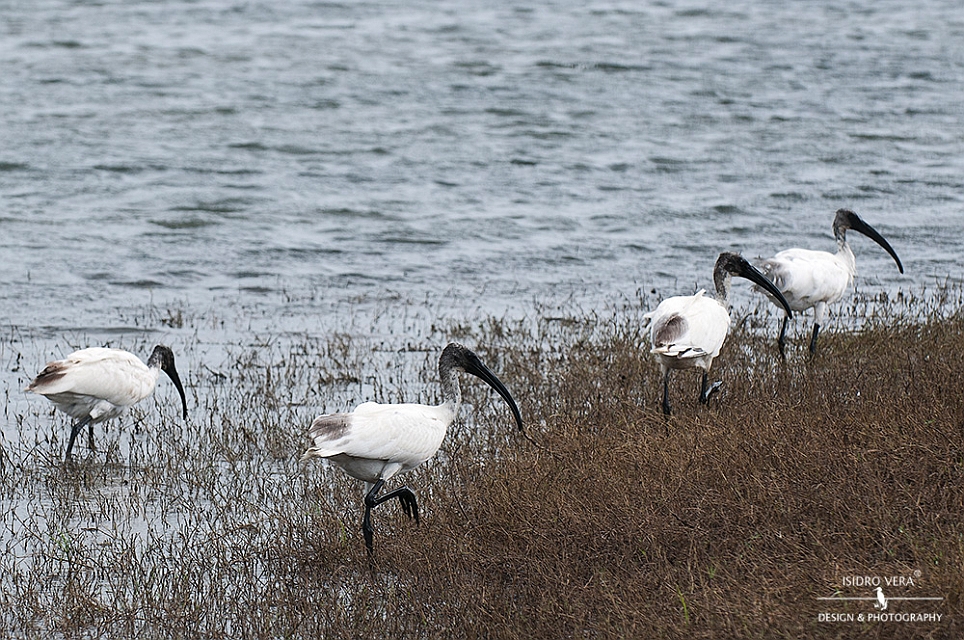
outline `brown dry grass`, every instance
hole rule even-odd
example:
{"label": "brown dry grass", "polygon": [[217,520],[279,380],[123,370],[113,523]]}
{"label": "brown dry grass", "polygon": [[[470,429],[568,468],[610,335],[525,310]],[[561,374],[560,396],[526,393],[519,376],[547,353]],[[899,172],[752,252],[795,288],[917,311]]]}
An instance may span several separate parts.
{"label": "brown dry grass", "polygon": [[[666,421],[659,411],[659,373],[643,342],[638,312],[452,327],[425,340],[433,345],[452,335],[474,345],[516,396],[537,445],[519,437],[496,397],[468,380],[463,417],[434,461],[401,479],[416,491],[422,508],[422,525],[411,524],[394,503],[375,510],[376,560],[369,564],[360,535],[361,491],[357,484],[321,464],[296,462],[307,443],[303,435],[323,388],[367,368],[342,336],[326,345],[310,343],[266,355],[239,354],[228,385],[194,390],[205,419],[196,431],[157,433],[123,459],[101,452],[65,475],[61,462],[7,461],[4,478],[18,468],[45,490],[27,494],[21,520],[35,529],[29,562],[5,576],[4,617],[6,631],[22,635],[182,637],[469,638],[781,638],[892,637],[951,638],[964,636],[964,393],[961,388],[964,318],[959,305],[927,298],[909,315],[879,303],[860,331],[827,331],[815,359],[806,358],[803,322],[786,365],[776,360],[775,319],[757,312],[739,320],[715,368],[725,390],[707,408],[697,404],[698,375],[676,374],[671,388],[676,413]],[[873,612],[869,602],[825,603],[815,598],[873,592],[841,587],[845,576],[916,576],[915,588],[890,588],[889,595],[941,596],[942,603],[892,603],[890,611],[941,612],[940,623],[834,623],[817,621],[819,612]],[[416,365],[419,380],[406,384],[385,369],[375,386],[384,397],[431,395],[437,351],[428,346]],[[76,524],[96,519],[97,535],[82,535]],[[145,513],[146,534],[128,520],[139,509]],[[164,418],[176,426],[175,407]],[[757,325],[772,322],[766,337]]]}

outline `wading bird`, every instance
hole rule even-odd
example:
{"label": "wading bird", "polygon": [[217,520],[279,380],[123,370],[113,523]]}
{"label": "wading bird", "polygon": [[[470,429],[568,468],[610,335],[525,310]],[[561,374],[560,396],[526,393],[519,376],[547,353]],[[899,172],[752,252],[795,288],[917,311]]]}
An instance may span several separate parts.
{"label": "wading bird", "polygon": [[651,352],[657,356],[663,376],[663,392],[662,411],[668,416],[671,412],[669,397],[669,375],[673,369],[698,368],[703,370],[699,401],[705,404],[722,383],[718,381],[708,388],[708,373],[714,360],[718,355],[728,333],[730,319],[727,307],[732,275],[749,279],[782,301],[788,317],[791,313],[790,306],[776,287],[761,273],[737,253],[724,252],[719,255],[714,268],[715,298],[704,297],[705,289],[691,296],[676,296],[662,301],[655,310],[643,316],[651,321],[650,339],[652,347]]}
{"label": "wading bird", "polygon": [[171,379],[181,397],[183,408],[183,418],[187,418],[187,405],[184,391],[175,367],[173,352],[167,346],[157,345],[145,365],[138,357],[124,350],[98,347],[79,350],[61,360],[48,363],[25,390],[44,396],[65,413],[76,419],[72,426],[66,454],[69,458],[76,436],[85,425],[89,425],[89,436],[93,440],[93,425],[121,415],[131,406],[150,396],[154,391],[160,371],[164,371]]}
{"label": "wading bird", "polygon": [[[839,209],[836,213],[832,227],[838,248],[834,255],[828,252],[794,248],[779,252],[774,257],[760,261],[759,268],[779,289],[794,311],[803,311],[814,307],[814,325],[809,348],[811,354],[815,352],[819,332],[826,316],[827,305],[839,301],[856,274],[855,257],[846,239],[846,230],[851,229],[872,239],[891,255],[897,264],[900,273],[904,272],[900,259],[887,241],[874,229],[851,210]],[[789,316],[784,318],[778,343],[781,356],[785,358],[785,345]]]}
{"label": "wading bird", "polygon": [[443,401],[440,405],[362,403],[350,413],[325,415],[315,418],[309,430],[309,435],[315,444],[305,452],[303,459],[312,456],[328,459],[350,476],[368,483],[362,529],[369,554],[373,551],[373,529],[371,523],[371,509],[397,497],[404,513],[418,522],[418,506],[414,492],[404,485],[383,495],[378,495],[385,483],[395,475],[415,468],[435,455],[441,444],[448,428],[456,418],[461,400],[458,373],[464,372],[477,376],[498,392],[509,406],[521,431],[524,427],[517,405],[502,382],[484,365],[475,353],[459,343],[450,343],[443,350],[438,365]]}

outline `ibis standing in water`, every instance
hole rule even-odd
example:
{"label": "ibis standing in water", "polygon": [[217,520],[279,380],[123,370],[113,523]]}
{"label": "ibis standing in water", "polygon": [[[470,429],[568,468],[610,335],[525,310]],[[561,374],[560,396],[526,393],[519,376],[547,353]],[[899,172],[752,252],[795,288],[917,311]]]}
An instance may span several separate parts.
{"label": "ibis standing in water", "polygon": [[414,492],[405,485],[379,496],[386,482],[397,474],[414,469],[435,455],[443,440],[447,430],[457,416],[461,400],[459,373],[464,372],[477,376],[499,393],[508,405],[521,431],[524,426],[518,407],[503,383],[485,366],[475,353],[459,343],[450,343],[443,350],[438,365],[443,401],[440,405],[362,403],[350,413],[323,415],[315,418],[308,433],[314,443],[302,457],[315,456],[329,460],[350,476],[368,483],[362,529],[369,554],[373,551],[372,508],[392,499],[397,499],[406,515],[418,522],[418,506]]}
{"label": "ibis standing in water", "polygon": [[671,412],[669,397],[669,373],[675,369],[698,368],[703,370],[699,401],[705,404],[722,383],[718,381],[708,388],[708,374],[714,359],[718,356],[729,329],[730,319],[727,307],[732,275],[750,280],[781,301],[789,318],[791,314],[790,306],[775,285],[737,253],[724,252],[719,255],[714,270],[715,297],[704,297],[705,289],[690,296],[676,296],[662,301],[655,310],[643,316],[651,322],[651,352],[658,357],[663,377],[663,390],[662,411],[668,416]]}
{"label": "ibis standing in water", "polygon": [[[794,311],[802,311],[814,307],[814,325],[809,347],[811,354],[815,352],[819,331],[825,320],[828,305],[839,301],[856,274],[855,257],[846,239],[846,231],[850,229],[871,238],[893,257],[900,272],[904,272],[900,259],[888,241],[850,209],[840,209],[836,212],[832,228],[838,247],[836,253],[795,248],[782,251],[771,258],[759,262],[759,269],[775,284]],[[781,356],[785,357],[786,334],[789,316],[783,319],[778,345]]]}
{"label": "ibis standing in water", "polygon": [[187,418],[187,405],[184,391],[175,366],[173,353],[169,347],[156,345],[146,365],[136,356],[124,350],[98,347],[75,351],[62,360],[48,363],[25,390],[44,396],[65,413],[76,419],[72,427],[66,453],[68,458],[77,435],[85,425],[89,425],[89,436],[93,440],[93,425],[121,415],[131,406],[150,396],[154,391],[160,371],[164,371],[173,382],[182,400],[183,418]]}

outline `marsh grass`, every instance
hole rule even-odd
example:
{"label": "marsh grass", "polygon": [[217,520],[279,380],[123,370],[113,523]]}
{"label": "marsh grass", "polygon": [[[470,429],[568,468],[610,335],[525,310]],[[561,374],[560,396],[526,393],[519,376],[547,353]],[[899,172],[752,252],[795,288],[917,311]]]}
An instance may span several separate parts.
{"label": "marsh grass", "polygon": [[[774,339],[779,320],[767,307],[734,314],[734,327],[714,372],[725,386],[707,408],[697,404],[698,375],[677,373],[671,387],[675,414],[667,420],[659,411],[660,377],[641,329],[644,304],[627,304],[602,311],[538,309],[522,320],[488,318],[478,323],[438,322],[411,339],[359,337],[352,334],[253,336],[249,344],[212,347],[199,339],[183,358],[192,416],[183,424],[163,387],[128,418],[97,429],[94,452],[80,439],[73,463],[62,462],[66,423],[38,402],[6,420],[22,432],[2,450],[3,520],[0,621],[6,634],[25,637],[385,638],[960,637],[964,582],[964,394],[961,390],[964,314],[959,292],[942,289],[897,298],[856,299],[823,335],[816,357],[806,354],[808,323],[797,320],[788,363],[778,361]],[[519,436],[499,399],[484,386],[466,379],[462,414],[434,460],[401,479],[419,495],[423,522],[417,527],[392,503],[375,511],[375,560],[368,561],[360,532],[362,486],[321,462],[301,462],[307,424],[319,412],[343,410],[363,400],[436,402],[438,352],[448,338],[471,344],[517,397],[534,443]],[[819,612],[868,612],[868,602],[821,603],[816,597],[866,594],[840,586],[843,576],[917,576],[915,587],[891,593],[944,597],[939,604],[892,605],[892,610],[941,612],[941,623],[820,623]],[[189,336],[193,325],[218,324],[180,311],[156,314],[162,324],[174,317]]]}

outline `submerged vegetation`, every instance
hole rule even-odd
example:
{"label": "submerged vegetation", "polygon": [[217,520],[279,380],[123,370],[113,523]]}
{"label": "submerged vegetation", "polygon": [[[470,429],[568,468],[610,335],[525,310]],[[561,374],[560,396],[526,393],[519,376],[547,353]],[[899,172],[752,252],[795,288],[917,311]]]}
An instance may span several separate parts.
{"label": "submerged vegetation", "polygon": [[[640,305],[604,312],[539,312],[524,320],[488,319],[477,324],[437,323],[410,337],[379,340],[341,333],[274,337],[223,348],[212,362],[210,345],[186,346],[184,379],[192,415],[181,421],[170,385],[124,418],[98,428],[95,451],[78,441],[71,464],[62,460],[68,424],[41,401],[6,417],[21,439],[6,438],[0,457],[3,504],[0,629],[20,637],[386,638],[959,637],[964,634],[964,405],[960,355],[964,350],[964,307],[959,290],[943,290],[893,299],[856,299],[827,330],[813,359],[806,351],[808,324],[800,319],[784,365],[774,344],[779,318],[764,304],[746,314],[733,313],[734,326],[710,377],[724,380],[722,392],[706,407],[697,404],[698,374],[673,377],[674,415],[660,413],[660,372],[645,343]],[[471,345],[517,398],[533,442],[520,437],[502,403],[483,385],[465,381],[462,413],[435,459],[390,484],[408,484],[418,496],[423,518],[417,527],[391,502],[376,511],[377,551],[370,563],[360,532],[363,486],[322,462],[300,462],[312,416],[367,400],[438,402],[437,357],[449,338]],[[858,622],[857,614],[877,613],[871,601],[817,599],[872,596],[875,589],[852,577],[880,578],[888,597],[941,597],[939,601],[891,601],[889,613],[941,613],[940,622]],[[180,331],[219,323],[177,311],[158,315],[159,323],[176,317]],[[4,363],[36,359],[5,348]]]}

